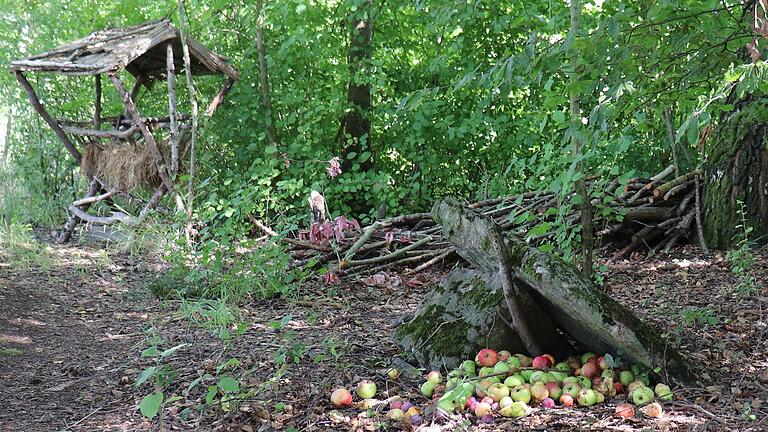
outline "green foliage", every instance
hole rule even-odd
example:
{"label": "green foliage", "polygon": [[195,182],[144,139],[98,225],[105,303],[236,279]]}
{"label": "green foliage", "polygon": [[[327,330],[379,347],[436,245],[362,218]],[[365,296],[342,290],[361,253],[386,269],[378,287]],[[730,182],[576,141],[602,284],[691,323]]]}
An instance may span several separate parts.
{"label": "green foliage", "polygon": [[268,299],[279,295],[286,296],[294,292],[296,284],[307,274],[301,269],[288,270],[288,256],[277,243],[256,246],[252,241],[229,243],[210,240],[201,243],[199,250],[189,252],[184,248],[175,248],[166,257],[173,267],[168,271],[160,274],[149,286],[150,291],[159,298],[206,299],[222,300],[226,303],[236,303],[251,297],[259,299]]}
{"label": "green foliage", "polygon": [[727,252],[726,258],[732,263],[732,273],[738,278],[739,282],[737,289],[742,295],[751,295],[757,292],[758,287],[754,269],[755,261],[755,256],[752,250],[753,243],[750,239],[750,234],[754,229],[747,224],[745,204],[737,200],[738,212],[741,222],[736,227],[738,231],[734,239],[738,247]]}

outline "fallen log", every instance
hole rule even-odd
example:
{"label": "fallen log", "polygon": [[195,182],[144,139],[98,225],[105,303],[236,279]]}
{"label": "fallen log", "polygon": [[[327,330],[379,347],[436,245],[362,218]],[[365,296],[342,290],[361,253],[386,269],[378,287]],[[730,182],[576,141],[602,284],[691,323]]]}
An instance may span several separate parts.
{"label": "fallen log", "polygon": [[[588,279],[573,265],[530,246],[516,236],[505,234],[502,240],[509,266],[507,277],[537,293],[536,299],[558,327],[578,344],[580,348],[598,352],[620,352],[629,361],[651,368],[660,366],[680,382],[693,382],[690,362],[684,359],[661,338],[655,330],[641,321],[627,308],[603,292]],[[444,234],[456,247],[457,253],[481,272],[495,273],[499,271],[499,251],[495,250],[492,231],[486,218],[452,200],[444,200],[434,207],[433,214],[443,227]]]}

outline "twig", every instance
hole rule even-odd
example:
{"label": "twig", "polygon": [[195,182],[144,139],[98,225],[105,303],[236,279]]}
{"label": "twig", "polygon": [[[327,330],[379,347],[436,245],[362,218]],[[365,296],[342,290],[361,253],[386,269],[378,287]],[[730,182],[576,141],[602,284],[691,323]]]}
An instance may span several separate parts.
{"label": "twig", "polygon": [[398,258],[407,252],[418,248],[427,243],[433,239],[431,236],[427,236],[410,245],[389,254],[373,258],[354,261],[350,261],[347,263],[347,267],[355,267],[373,264],[377,264],[387,262]]}
{"label": "twig", "polygon": [[381,224],[378,220],[366,229],[366,230],[360,237],[349,249],[339,264],[339,269],[342,270],[350,265],[352,259],[358,251],[370,238],[373,232],[378,229]]}
{"label": "twig", "polygon": [[442,260],[444,260],[450,256],[455,253],[455,249],[451,248],[451,249],[442,254],[439,255],[422,264],[415,268],[405,272],[405,275],[412,275],[422,271],[431,266]]}

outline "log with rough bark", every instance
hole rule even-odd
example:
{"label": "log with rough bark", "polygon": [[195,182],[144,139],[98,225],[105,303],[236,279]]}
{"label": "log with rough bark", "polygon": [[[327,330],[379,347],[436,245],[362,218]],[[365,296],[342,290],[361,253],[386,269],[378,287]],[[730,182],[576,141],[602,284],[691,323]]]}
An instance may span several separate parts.
{"label": "log with rough bark", "polygon": [[[569,348],[573,351],[587,351],[620,353],[627,361],[650,368],[661,367],[677,382],[690,382],[694,380],[690,367],[691,362],[684,358],[653,328],[645,324],[623,305],[600,290],[573,265],[529,245],[517,236],[507,233],[495,241],[495,227],[491,219],[452,200],[444,200],[435,206],[432,213],[442,226],[445,237],[454,244],[458,253],[478,271],[487,275],[499,274],[502,280],[507,278],[519,286],[534,293],[533,300],[542,311],[536,317],[537,321],[551,319],[555,328],[547,326],[523,329],[515,323],[515,331],[520,338],[533,337],[542,345],[539,352],[527,351],[534,356],[550,350],[543,342],[558,332],[566,334],[575,343],[569,347],[567,342],[553,349]],[[441,339],[441,328],[436,328],[434,338]],[[411,320],[411,324],[420,317],[416,316]],[[512,302],[520,301],[513,297]]]}

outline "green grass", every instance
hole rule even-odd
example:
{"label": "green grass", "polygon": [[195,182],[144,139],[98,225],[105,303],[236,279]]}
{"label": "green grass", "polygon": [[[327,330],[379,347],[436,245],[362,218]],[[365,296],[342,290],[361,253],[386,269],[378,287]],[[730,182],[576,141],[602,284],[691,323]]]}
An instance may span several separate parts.
{"label": "green grass", "polygon": [[53,265],[50,246],[46,245],[33,238],[31,226],[18,223],[13,223],[0,219],[0,256],[4,257],[7,264],[13,268],[27,269],[34,268],[50,269]]}

